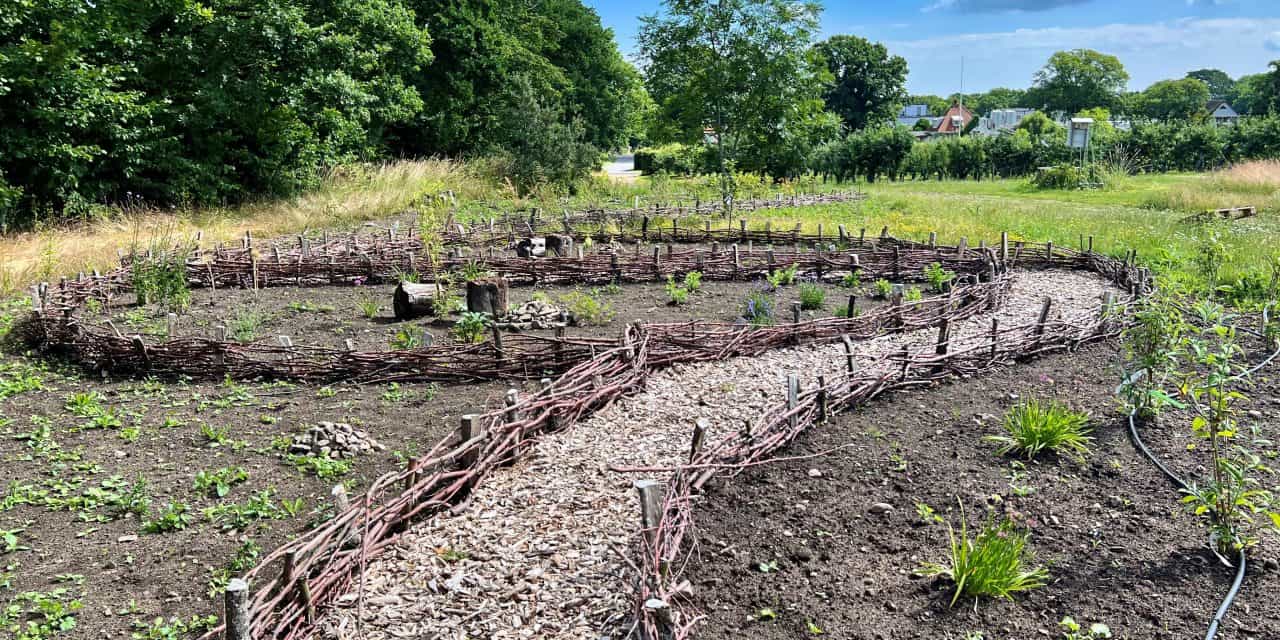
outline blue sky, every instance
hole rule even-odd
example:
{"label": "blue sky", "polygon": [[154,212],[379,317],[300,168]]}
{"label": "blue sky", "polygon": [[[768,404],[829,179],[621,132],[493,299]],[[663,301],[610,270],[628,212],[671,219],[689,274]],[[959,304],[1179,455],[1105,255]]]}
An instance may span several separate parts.
{"label": "blue sky", "polygon": [[[893,53],[907,58],[910,70],[907,87],[911,93],[950,94],[960,89],[960,57],[964,58],[964,87],[969,93],[999,86],[1022,88],[1030,85],[1032,76],[1055,50],[1090,48],[1119,56],[1131,75],[1130,89],[1139,90],[1160,79],[1182,77],[1187,71],[1206,67],[1219,68],[1233,76],[1264,71],[1271,60],[1280,59],[1280,0],[896,0],[824,1],[823,35],[852,34],[885,43]],[[658,12],[661,0],[586,0],[614,30],[624,53],[632,54],[639,16]]]}

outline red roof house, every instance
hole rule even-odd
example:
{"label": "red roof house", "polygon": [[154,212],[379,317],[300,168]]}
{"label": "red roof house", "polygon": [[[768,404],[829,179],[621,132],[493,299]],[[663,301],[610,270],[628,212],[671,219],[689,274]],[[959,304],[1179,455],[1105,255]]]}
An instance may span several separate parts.
{"label": "red roof house", "polygon": [[963,132],[964,128],[975,118],[974,114],[957,102],[953,102],[953,104],[942,117],[938,124],[933,130],[936,134],[944,134],[957,135]]}

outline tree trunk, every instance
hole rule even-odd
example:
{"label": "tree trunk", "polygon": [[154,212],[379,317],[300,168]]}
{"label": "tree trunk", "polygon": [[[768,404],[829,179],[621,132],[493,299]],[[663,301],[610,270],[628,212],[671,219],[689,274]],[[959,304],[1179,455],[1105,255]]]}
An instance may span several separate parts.
{"label": "tree trunk", "polygon": [[435,285],[401,282],[394,292],[393,301],[393,308],[395,316],[398,320],[406,320],[425,316],[436,315]]}
{"label": "tree trunk", "polygon": [[507,281],[500,277],[494,277],[467,282],[467,288],[466,299],[468,311],[486,313],[493,317],[501,317],[507,313],[508,286]]}

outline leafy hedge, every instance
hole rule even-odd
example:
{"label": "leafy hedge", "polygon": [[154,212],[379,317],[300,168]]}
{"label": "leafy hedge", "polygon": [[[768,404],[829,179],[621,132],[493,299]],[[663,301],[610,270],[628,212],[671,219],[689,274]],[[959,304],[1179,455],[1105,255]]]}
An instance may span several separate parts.
{"label": "leafy hedge", "polygon": [[[938,140],[917,142],[906,127],[875,127],[851,133],[816,147],[811,153],[796,156],[809,158],[801,170],[842,180],[866,179],[873,182],[879,179],[980,179],[1034,176],[1044,167],[1058,167],[1075,162],[1078,152],[1067,147],[1065,130],[1046,118],[1029,118],[1027,125],[1005,135],[949,137]],[[1152,172],[1212,170],[1239,161],[1280,157],[1280,116],[1243,119],[1236,127],[1218,127],[1208,124],[1139,123],[1128,131],[1118,131],[1106,125],[1095,130],[1090,151],[1093,158],[1112,164],[1121,164],[1123,170]],[[637,152],[637,167],[651,173],[660,170],[675,174],[707,173],[715,170],[709,148],[669,145]],[[794,168],[782,173],[770,173],[776,177],[794,176]],[[1075,181],[1096,182],[1096,176]]]}

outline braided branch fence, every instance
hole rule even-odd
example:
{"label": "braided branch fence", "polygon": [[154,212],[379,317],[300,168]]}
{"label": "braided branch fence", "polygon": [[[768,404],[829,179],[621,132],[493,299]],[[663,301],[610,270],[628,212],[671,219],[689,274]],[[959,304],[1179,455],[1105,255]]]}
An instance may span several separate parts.
{"label": "braided branch fence", "polygon": [[635,615],[641,638],[683,640],[689,638],[700,616],[689,604],[690,585],[681,573],[692,551],[686,547],[686,534],[694,526],[693,499],[711,479],[730,477],[774,455],[804,431],[828,419],[830,415],[861,406],[888,392],[930,385],[948,379],[975,375],[1050,352],[1076,349],[1083,344],[1119,335],[1129,306],[1136,297],[1131,296],[1061,320],[1031,323],[990,333],[987,342],[943,353],[949,343],[940,336],[939,349],[929,352],[892,354],[861,371],[850,371],[840,379],[829,382],[820,377],[817,385],[801,392],[793,375],[789,399],[766,409],[753,425],[728,435],[708,447],[693,452],[689,464],[671,470],[657,521],[640,532]]}
{"label": "braided branch fence", "polygon": [[[906,278],[939,261],[968,280],[947,294],[853,318],[833,318],[754,329],[728,324],[634,324],[616,340],[510,336],[501,349],[492,344],[439,347],[391,353],[355,353],[317,347],[276,347],[200,339],[170,340],[157,344],[78,321],[74,311],[85,299],[119,294],[129,288],[128,265],[106,276],[66,281],[38,294],[34,326],[45,346],[60,347],[87,365],[119,371],[311,380],[476,380],[544,377],[542,390],[508,407],[466,418],[458,434],[445,438],[402,471],[380,476],[364,495],[340,508],[334,518],[270,553],[244,576],[253,584],[250,637],[295,640],[310,634],[321,610],[354,588],[360,603],[360,579],[368,560],[395,543],[416,518],[465,509],[470,491],[492,471],[518,458],[532,437],[560,430],[642,387],[651,371],[683,362],[709,361],[849,337],[869,338],[893,332],[917,330],[971,317],[1002,304],[1012,282],[1007,266],[1083,269],[1101,273],[1138,295],[1150,289],[1150,276],[1130,263],[1090,252],[1021,243],[994,248],[932,247],[882,237],[866,252],[769,253],[748,262],[700,251],[672,253],[655,265],[648,257],[622,262],[617,256],[580,260],[494,261],[493,270],[542,282],[605,277],[631,281],[656,278],[663,270],[701,265],[712,279],[742,277],[795,264],[816,276],[855,266]],[[828,410],[863,402],[879,393],[1076,345],[1114,332],[1115,323],[1054,322],[1038,325],[1032,337],[1022,328],[1004,331],[994,351],[982,355],[975,349],[940,358],[904,358],[897,376],[887,369],[872,376],[852,376],[834,386],[804,393],[792,409],[768,411],[746,442],[731,438],[707,449],[699,464],[744,464],[776,450],[814,420],[820,393]],[[673,476],[661,523],[650,532],[653,542],[644,548],[642,602],[677,600],[678,589],[664,573],[690,523],[688,498],[705,479],[684,471]],[[245,284],[246,274],[258,284],[292,284],[297,274],[264,275],[258,263],[214,256],[208,285]],[[689,624],[685,616],[654,615],[656,609],[639,606],[638,623],[655,638],[684,633]],[[219,627],[202,637],[211,640],[223,631]],[[521,363],[542,362],[536,371]],[[375,268],[389,268],[386,257]]]}

